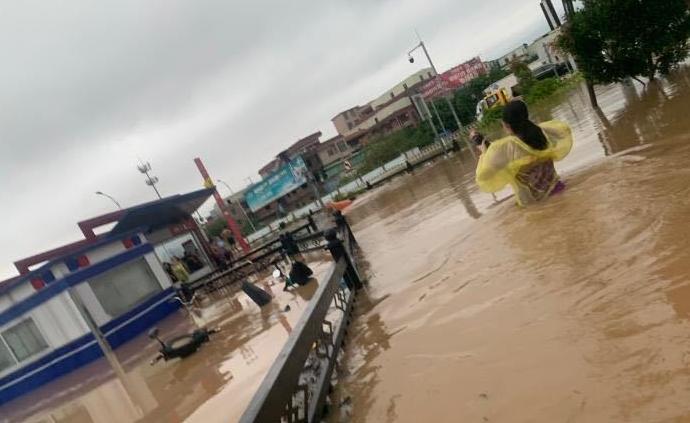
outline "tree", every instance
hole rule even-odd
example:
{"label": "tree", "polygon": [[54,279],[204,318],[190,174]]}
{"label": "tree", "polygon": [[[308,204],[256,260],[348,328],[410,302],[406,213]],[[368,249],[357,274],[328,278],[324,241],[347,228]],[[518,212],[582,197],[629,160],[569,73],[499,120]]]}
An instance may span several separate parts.
{"label": "tree", "polygon": [[422,122],[418,127],[412,128],[405,128],[386,136],[371,140],[363,149],[364,158],[362,163],[357,170],[358,174],[362,175],[394,159],[404,152],[417,147],[422,147],[430,144],[434,142],[434,136],[432,130],[427,122]]}
{"label": "tree", "polygon": [[688,39],[690,35],[690,11],[685,0],[583,0],[583,7],[570,16],[557,43],[561,49],[573,55],[583,75],[590,84],[617,82],[629,77],[637,78],[641,76],[654,80],[658,73],[666,74],[688,56]]}
{"label": "tree", "polygon": [[520,93],[528,93],[531,89],[536,81],[532,72],[528,65],[524,62],[515,60],[511,63],[510,67],[513,74],[517,77],[518,81],[519,89]]}
{"label": "tree", "polygon": [[204,227],[204,229],[208,237],[212,239],[213,238],[220,235],[223,230],[227,228],[227,223],[224,219],[220,218],[215,218],[215,219],[208,221]]}

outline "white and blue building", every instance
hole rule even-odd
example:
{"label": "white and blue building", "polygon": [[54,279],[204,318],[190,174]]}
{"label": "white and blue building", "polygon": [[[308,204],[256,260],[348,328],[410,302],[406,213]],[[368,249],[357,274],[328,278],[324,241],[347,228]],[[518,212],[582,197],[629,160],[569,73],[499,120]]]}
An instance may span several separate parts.
{"label": "white and blue building", "polygon": [[102,353],[86,322],[72,300],[67,289],[74,289],[114,349],[120,346],[175,311],[180,303],[171,300],[174,294],[171,281],[162,264],[174,255],[179,256],[192,247],[205,264],[191,276],[196,279],[212,271],[206,252],[207,243],[189,216],[212,194],[211,189],[171,197],[118,212],[113,230],[99,236],[94,236],[54,251],[62,252],[15,278],[0,283],[0,404],[26,393],[100,357]]}

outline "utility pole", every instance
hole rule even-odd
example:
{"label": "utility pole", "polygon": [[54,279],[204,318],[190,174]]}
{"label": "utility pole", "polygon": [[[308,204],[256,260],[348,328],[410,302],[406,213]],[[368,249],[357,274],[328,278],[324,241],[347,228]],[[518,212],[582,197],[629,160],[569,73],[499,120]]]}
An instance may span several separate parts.
{"label": "utility pole", "polygon": [[79,294],[73,286],[69,286],[67,290],[68,294],[82,317],[86,323],[97,342],[106,359],[117,376],[122,380],[127,380],[126,374],[105,336],[101,331],[95,320],[83,302]]}
{"label": "utility pole", "polygon": [[[435,75],[436,80],[441,87],[443,86],[443,82],[438,72],[424,43],[418,33],[417,34],[420,43],[408,52],[408,58],[410,63],[414,63],[414,59],[411,54],[420,47],[423,51]],[[464,127],[458,117],[454,107],[452,103],[447,96],[443,95],[443,97],[447,103],[450,109],[459,131]],[[474,159],[477,160],[477,156],[475,152],[473,147],[466,137],[464,140]]]}
{"label": "utility pole", "polygon": [[433,117],[426,102],[421,94],[416,94],[409,97],[411,101],[414,105],[421,119],[421,120],[428,121],[430,125],[435,137],[438,138],[439,134],[433,121]]}
{"label": "utility pole", "polygon": [[251,250],[249,244],[243,236],[239,227],[236,222],[232,217],[230,212],[227,208],[227,205],[222,198],[207,171],[200,158],[195,158],[194,161],[204,181],[204,186],[208,188],[213,188],[213,195],[216,202],[234,237],[244,252],[247,253]]}
{"label": "utility pole", "polygon": [[[258,231],[257,230],[254,224],[242,204],[242,199],[240,199],[238,204],[240,209],[244,216],[247,220],[251,227],[254,232]],[[217,179],[217,182],[223,184],[229,191],[231,195],[231,196],[235,194],[234,193],[230,186],[225,182],[223,180]]]}

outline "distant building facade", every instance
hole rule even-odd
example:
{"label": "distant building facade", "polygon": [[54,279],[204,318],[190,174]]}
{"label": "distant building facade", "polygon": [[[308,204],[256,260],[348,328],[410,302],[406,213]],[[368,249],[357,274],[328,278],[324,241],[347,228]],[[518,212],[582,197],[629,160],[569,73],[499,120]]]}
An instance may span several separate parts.
{"label": "distant building facade", "polygon": [[[230,212],[231,216],[243,230],[249,226],[249,219],[252,219],[252,214],[246,202],[244,195],[247,188],[245,188],[240,191],[236,192],[231,195],[224,197],[224,201],[226,202],[227,206],[226,210]],[[210,220],[216,219],[222,216],[222,213],[217,204],[214,204],[209,216]]]}
{"label": "distant building facade", "polygon": [[[413,115],[409,115],[404,108],[411,106],[410,96],[418,93],[422,85],[432,79],[434,75],[431,68],[425,68],[409,76],[373,100],[362,106],[356,106],[340,113],[331,119],[337,132],[348,140],[358,139],[363,131],[367,131],[386,120],[390,119],[393,114],[398,116],[400,121],[411,121],[414,117],[414,108],[412,108]],[[401,100],[407,98],[407,102]],[[400,107],[405,103],[405,107]]]}
{"label": "distant building facade", "polygon": [[[302,153],[314,150],[320,142],[321,133],[320,131],[309,135],[295,142],[282,153],[289,157],[293,158]],[[281,162],[277,156],[257,172],[264,178],[279,168]]]}
{"label": "distant building facade", "polygon": [[450,94],[464,85],[473,79],[487,72],[487,66],[478,56],[470,60],[460,64],[440,74],[438,78],[434,78],[424,84],[421,88],[421,93],[425,99],[431,99]]}
{"label": "distant building facade", "polygon": [[560,51],[556,45],[557,39],[561,33],[561,28],[557,28],[540,37],[527,47],[530,57],[534,58],[538,61],[540,66],[550,64],[559,64],[567,61],[567,55]]}
{"label": "distant building facade", "polygon": [[487,62],[490,68],[508,69],[513,61],[521,61],[527,63],[532,62],[534,58],[532,53],[530,52],[528,44],[525,43],[505,54],[497,59]]}

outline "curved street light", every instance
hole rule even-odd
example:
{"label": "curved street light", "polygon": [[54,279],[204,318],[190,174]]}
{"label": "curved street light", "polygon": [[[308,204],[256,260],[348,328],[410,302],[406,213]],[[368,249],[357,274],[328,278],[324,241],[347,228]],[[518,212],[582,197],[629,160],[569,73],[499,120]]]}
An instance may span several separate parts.
{"label": "curved street light", "polygon": [[109,198],[118,208],[118,209],[122,209],[122,208],[118,201],[116,200],[111,196],[102,192],[103,191],[96,191],[95,194]]}
{"label": "curved street light", "polygon": [[[439,74],[424,43],[417,32],[419,43],[407,53],[409,62],[414,63],[414,58],[412,55],[417,49],[421,48],[423,51],[435,75],[435,79],[439,84],[443,83]],[[463,126],[458,116],[453,105],[447,96],[442,95],[451,111],[459,131]],[[472,147],[467,138],[465,138],[465,142],[476,162],[477,157],[473,147]],[[435,108],[435,103],[431,101],[433,107]],[[443,124],[439,115],[439,120],[443,126]]]}

